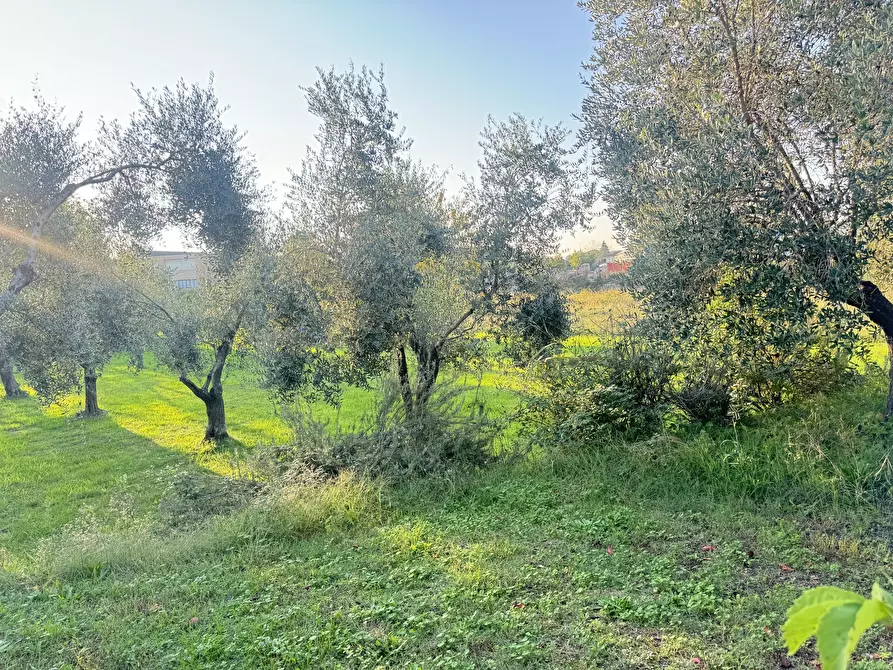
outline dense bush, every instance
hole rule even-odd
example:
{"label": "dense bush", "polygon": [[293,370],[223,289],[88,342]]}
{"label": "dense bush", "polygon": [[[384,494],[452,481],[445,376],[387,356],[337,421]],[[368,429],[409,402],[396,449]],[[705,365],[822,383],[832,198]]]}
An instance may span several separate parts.
{"label": "dense bush", "polygon": [[[739,416],[834,391],[852,382],[859,375],[853,360],[859,357],[861,344],[854,331],[839,328],[837,314],[808,318],[792,307],[784,308],[718,297],[703,312],[685,319],[671,315],[651,314],[637,325],[652,339],[665,342],[675,350],[683,375],[683,385],[692,385],[686,392],[685,401],[704,394],[695,392],[698,386],[712,387],[714,394],[726,387],[730,395],[730,412]],[[682,406],[688,415],[687,404]]]}
{"label": "dense bush", "polygon": [[691,421],[704,423],[725,421],[729,417],[732,406],[732,395],[728,385],[717,379],[696,378],[683,384],[674,397],[675,404]]}
{"label": "dense bush", "polygon": [[605,440],[606,436],[621,435],[627,439],[640,439],[660,431],[669,422],[720,423],[785,403],[840,389],[858,378],[849,343],[815,328],[808,333],[776,333],[774,342],[758,352],[747,353],[746,347],[733,333],[719,331],[706,338],[683,337],[678,333],[667,333],[653,320],[644,320],[627,329],[618,337],[602,341],[598,348],[575,352],[568,350],[543,362],[538,369],[539,376],[519,418],[538,443],[586,444]]}
{"label": "dense bush", "polygon": [[522,298],[510,326],[510,330],[517,340],[513,348],[520,357],[529,358],[547,346],[555,342],[559,342],[571,334],[571,320],[568,299],[556,289],[551,288],[533,296],[526,296]]}
{"label": "dense bush", "polygon": [[654,408],[667,405],[672,396],[672,383],[675,376],[679,371],[679,365],[673,353],[663,342],[644,337],[630,330],[603,348],[600,353],[608,385],[619,389],[628,394],[635,405],[642,408]]}
{"label": "dense bush", "polygon": [[598,348],[575,352],[567,351],[544,362],[539,369],[540,377],[531,396],[521,410],[520,422],[542,442],[555,441],[560,444],[590,442],[600,440],[611,434],[622,433],[630,437],[642,437],[660,429],[673,396],[672,385],[678,368],[671,351],[660,344],[630,332],[621,337],[605,343]]}
{"label": "dense bush", "polygon": [[483,466],[493,458],[493,441],[498,431],[498,423],[488,417],[474,390],[447,383],[439,384],[426,405],[407,415],[396,383],[387,377],[382,382],[376,409],[355,426],[327,425],[317,420],[307,411],[293,412],[287,416],[295,432],[291,445],[276,448],[269,453],[267,462],[278,472],[307,468],[332,476],[347,470],[356,471],[374,477],[418,477]]}

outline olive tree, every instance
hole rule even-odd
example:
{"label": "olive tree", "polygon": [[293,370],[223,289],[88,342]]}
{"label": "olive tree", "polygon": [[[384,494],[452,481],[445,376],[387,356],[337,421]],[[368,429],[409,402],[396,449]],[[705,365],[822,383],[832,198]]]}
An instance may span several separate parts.
{"label": "olive tree", "polygon": [[263,298],[268,256],[259,249],[244,253],[223,272],[212,273],[202,278],[197,289],[176,289],[168,277],[158,275],[150,286],[143,284],[142,293],[154,308],[157,338],[151,344],[160,362],[175,373],[182,384],[205,405],[207,421],[204,437],[205,441],[216,441],[229,436],[224,398],[225,369],[234,351],[240,348],[247,351],[253,338],[262,327],[264,312]]}
{"label": "olive tree", "polygon": [[[200,289],[177,293],[167,281],[168,291],[149,290],[142,293],[155,310],[162,361],[176,372],[183,385],[205,404],[208,421],[204,438],[214,440],[228,436],[223,395],[224,368],[238,338],[262,296],[260,280],[265,271],[266,258],[262,237],[265,196],[257,184],[258,174],[253,157],[246,151],[240,131],[223,123],[226,108],[219,103],[211,82],[206,86],[184,84],[140,95],[141,111],[128,127],[116,126],[106,130],[107,145],[119,161],[126,161],[139,152],[148,138],[159,138],[164,144],[190,148],[161,171],[141,171],[111,183],[102,191],[101,206],[104,218],[128,228],[158,229],[168,224],[184,232],[200,249],[207,266],[199,279]],[[208,370],[203,382],[195,383],[190,376],[201,369]],[[187,117],[169,112],[189,109]],[[210,351],[212,360],[203,360]]]}
{"label": "olive tree", "polygon": [[[142,301],[115,273],[116,268],[128,262],[124,258],[112,260],[105,256],[86,268],[84,263],[71,264],[57,259],[46,259],[42,265],[41,281],[14,303],[9,314],[14,337],[17,342],[14,350],[24,377],[44,402],[54,402],[78,386],[82,386],[84,395],[83,416],[95,416],[101,414],[97,384],[104,366],[117,354],[130,354],[132,361],[137,361],[148,340],[148,315]],[[92,250],[82,242],[70,245],[85,259]]]}
{"label": "olive tree", "polygon": [[[13,346],[11,330],[8,325],[0,331],[0,381],[7,399],[22,397],[26,395],[19,385],[15,375],[15,368],[12,356]],[[0,234],[0,267],[14,265],[14,255],[17,250],[13,241]]]}
{"label": "olive tree", "polygon": [[[206,86],[179,81],[175,86],[146,92],[136,91],[139,106],[126,122],[112,121],[101,124],[98,142],[87,144],[78,139],[79,120],[66,122],[63,110],[37,98],[36,109],[13,107],[0,124],[0,215],[5,239],[12,242],[13,276],[8,288],[0,295],[0,319],[11,308],[17,296],[37,278],[38,253],[50,256],[66,251],[45,235],[61,208],[81,190],[89,187],[95,193],[88,206],[101,224],[102,234],[118,250],[142,246],[161,230],[173,226],[186,233],[208,255],[210,280],[224,283],[260,231],[262,196],[256,185],[257,173],[252,157],[243,150],[241,132],[222,123],[226,109],[218,102],[211,79]],[[212,381],[207,391],[191,383],[178,366],[185,384],[211,408],[218,393]],[[230,348],[224,335],[217,354],[225,361]]]}
{"label": "olive tree", "polygon": [[135,259],[121,250],[114,252],[100,222],[85,209],[73,201],[62,206],[48,224],[44,237],[45,241],[52,240],[52,252],[43,256],[40,280],[10,306],[3,335],[5,350],[15,358],[26,379],[44,402],[55,402],[83,381],[84,395],[84,415],[100,414],[97,392],[97,380],[104,366],[114,354],[128,352],[136,356],[146,344],[148,323],[141,299],[124,278]]}
{"label": "olive tree", "polygon": [[[621,236],[636,256],[629,275],[650,310],[672,321],[705,313],[718,302],[741,306],[725,318],[723,327],[734,328],[752,311],[769,320],[769,328],[784,333],[794,324],[836,323],[854,332],[849,305],[881,328],[893,353],[893,305],[870,278],[879,244],[893,232],[893,136],[890,132],[890,101],[893,90],[893,7],[888,3],[789,2],[782,0],[688,0],[613,2],[594,0],[583,4],[593,17],[595,49],[589,68],[589,94],[583,106],[583,139],[594,144],[604,185],[603,194]],[[893,414],[893,371],[892,367],[886,413]]]}
{"label": "olive tree", "polygon": [[[126,129],[119,123],[102,124],[99,143],[86,143],[79,138],[80,117],[68,121],[63,109],[48,102],[36,93],[33,107],[12,106],[0,121],[0,235],[16,243],[12,274],[7,286],[0,294],[0,319],[8,312],[16,297],[38,277],[38,255],[52,249],[44,238],[47,226],[60,207],[83,190],[107,186],[123,179],[142,177],[143,182],[151,180],[160,191],[170,191],[174,186],[172,169],[193,147],[170,141],[173,137],[156,131],[189,124],[193,110],[179,106],[154,105],[147,96],[140,95],[140,108],[131,118]],[[148,238],[156,230],[141,230],[143,237]]]}
{"label": "olive tree", "polygon": [[[581,2],[593,20],[595,47],[589,67],[589,93],[582,110],[583,139],[595,148],[605,201],[621,235],[636,258],[628,276],[649,310],[669,322],[696,320],[721,303],[722,328],[750,327],[753,314],[764,321],[766,334],[795,332],[798,327],[835,324],[838,331],[854,333],[854,309],[882,330],[893,354],[893,305],[872,280],[871,268],[881,242],[893,233],[893,136],[889,130],[893,87],[893,6],[884,2],[837,3],[777,0],[634,0],[620,4],[603,0]],[[893,414],[893,371],[892,367],[886,413]]]}
{"label": "olive tree", "polygon": [[[5,268],[12,268],[12,277],[7,288],[0,295],[0,325],[14,298],[34,280],[36,258],[45,226],[54,212],[71,193],[63,193],[70,182],[76,181],[89,160],[88,152],[77,137],[81,119],[66,120],[64,111],[36,95],[34,104],[29,107],[12,105],[0,119],[0,258]],[[9,323],[0,327],[0,376],[8,398],[22,394],[13,374],[13,363],[8,340],[10,333]]]}
{"label": "olive tree", "polygon": [[406,414],[425,408],[443,365],[458,341],[465,341],[493,315],[513,304],[512,298],[530,289],[544,270],[547,256],[556,251],[560,234],[584,223],[592,192],[584,162],[566,145],[567,131],[515,116],[504,122],[489,121],[481,137],[480,179],[469,180],[461,196],[452,204],[445,198],[442,175],[411,161],[410,144],[391,109],[382,73],[352,69],[342,74],[324,70],[307,92],[310,111],[320,119],[315,149],[309,149],[301,170],[294,175],[290,196],[293,237],[309,249],[317,271],[302,275],[310,288],[340,312],[330,322],[361,375],[378,375],[389,358],[394,360]]}
{"label": "olive tree", "polygon": [[480,136],[479,179],[468,179],[460,198],[448,212],[444,234],[444,252],[418,267],[419,287],[415,294],[413,325],[406,338],[417,362],[416,382],[412,387],[405,372],[403,348],[397,349],[404,400],[422,406],[430,395],[446,353],[455,345],[503,320],[514,323],[526,304],[540,295],[554,294],[547,259],[556,252],[562,235],[585,225],[593,199],[593,188],[585,156],[577,156],[567,144],[569,132],[560,125],[550,126],[515,114],[503,122],[490,118]]}

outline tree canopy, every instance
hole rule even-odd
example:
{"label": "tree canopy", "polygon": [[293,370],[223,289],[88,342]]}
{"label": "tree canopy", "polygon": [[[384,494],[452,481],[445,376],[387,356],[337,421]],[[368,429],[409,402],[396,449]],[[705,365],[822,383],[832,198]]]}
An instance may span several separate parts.
{"label": "tree canopy", "polygon": [[[583,139],[595,148],[604,197],[621,237],[635,257],[629,277],[650,311],[678,323],[717,308],[729,329],[760,319],[783,339],[792,327],[832,324],[852,332],[852,313],[843,306],[854,307],[880,327],[893,347],[893,306],[871,280],[870,270],[880,243],[893,232],[893,136],[890,132],[890,101],[893,88],[893,8],[887,3],[789,2],[785,0],[635,0],[626,3],[592,0],[583,4],[593,18],[595,49],[589,67],[589,94],[583,106]],[[893,411],[893,376],[887,412]]]}
{"label": "tree canopy", "polygon": [[[450,202],[444,191],[442,175],[413,161],[410,142],[398,125],[380,72],[350,68],[347,72],[319,71],[319,80],[306,91],[310,111],[319,118],[317,148],[309,149],[301,169],[294,174],[290,194],[290,235],[291,263],[304,264],[289,271],[302,282],[304,302],[290,304],[304,319],[325,304],[330,345],[348,353],[350,368],[362,378],[377,375],[394,360],[407,412],[425,405],[443,364],[458,343],[483,326],[485,317],[516,306],[514,296],[537,289],[549,254],[556,252],[560,235],[584,223],[593,192],[584,161],[568,145],[569,131],[514,115],[502,123],[490,119],[481,136],[480,179],[468,181],[461,195]],[[282,329],[278,355],[271,357],[282,392],[304,378],[286,372],[303,368],[311,342]],[[409,381],[410,357],[415,359],[416,381]],[[302,319],[301,333],[310,332]]]}

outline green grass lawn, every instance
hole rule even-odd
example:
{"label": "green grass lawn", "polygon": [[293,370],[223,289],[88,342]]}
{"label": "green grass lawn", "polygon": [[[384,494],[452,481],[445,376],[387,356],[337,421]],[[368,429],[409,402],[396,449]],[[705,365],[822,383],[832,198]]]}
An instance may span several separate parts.
{"label": "green grass lawn", "polygon": [[[892,566],[893,520],[886,505],[883,463],[893,432],[876,421],[880,398],[873,386],[783,413],[757,424],[690,434],[634,446],[592,445],[590,451],[497,466],[469,477],[362,488],[348,482],[312,490],[275,518],[241,512],[190,531],[172,530],[160,524],[157,507],[176,471],[232,472],[237,452],[211,453],[200,443],[204,407],[167,373],[149,370],[135,374],[113,365],[100,380],[100,401],[109,414],[99,419],[76,419],[77,398],[45,411],[32,400],[0,401],[0,668],[785,668],[814,668],[813,646],[787,660],[778,637],[785,609],[802,589],[821,582],[865,591]],[[234,371],[226,387],[230,429],[243,448],[288,439],[288,430],[265,393]],[[877,629],[862,642],[854,669],[881,669],[893,664],[893,635]],[[372,402],[369,394],[354,390],[346,394],[341,419],[356,420]],[[481,381],[507,409],[513,401],[510,382],[492,374]],[[793,465],[775,467],[780,455]]]}

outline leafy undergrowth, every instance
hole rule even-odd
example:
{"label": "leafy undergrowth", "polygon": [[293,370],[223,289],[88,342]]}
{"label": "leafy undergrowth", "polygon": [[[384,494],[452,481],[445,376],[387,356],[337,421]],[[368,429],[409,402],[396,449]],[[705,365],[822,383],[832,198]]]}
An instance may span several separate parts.
{"label": "leafy undergrowth", "polygon": [[[534,462],[505,464],[463,479],[413,482],[386,487],[347,475],[333,483],[306,481],[263,507],[250,505],[187,529],[165,525],[159,506],[178,477],[215,477],[186,438],[172,438],[162,423],[138,422],[139,402],[171,392],[120,372],[107,378],[109,415],[94,421],[43,413],[30,399],[0,404],[0,668],[519,668],[815,668],[813,642],[788,659],[779,632],[787,609],[803,589],[824,583],[864,593],[892,567],[893,518],[887,510],[888,471],[883,468],[891,433],[874,415],[881,398],[870,387],[768,417],[753,425],[685,433],[636,445],[595,445]],[[852,668],[877,669],[893,665],[893,634],[877,628],[861,642]],[[241,411],[272,437],[277,430],[271,410],[232,384],[234,398],[246,400]],[[190,411],[186,397],[158,404],[156,417]]]}

